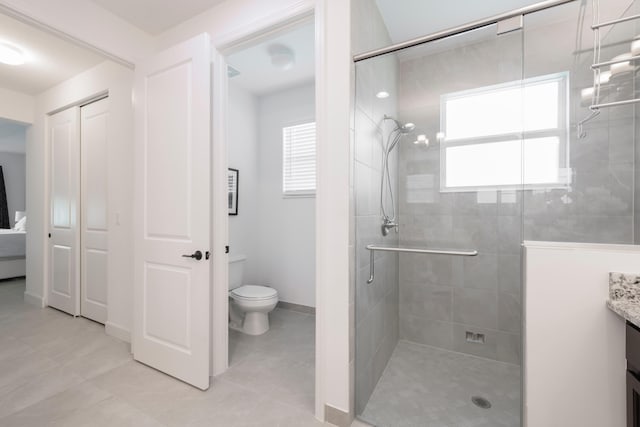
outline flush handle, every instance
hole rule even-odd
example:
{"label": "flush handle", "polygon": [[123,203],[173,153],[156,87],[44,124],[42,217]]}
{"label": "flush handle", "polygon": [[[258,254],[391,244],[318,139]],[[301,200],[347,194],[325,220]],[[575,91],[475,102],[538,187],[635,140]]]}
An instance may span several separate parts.
{"label": "flush handle", "polygon": [[201,260],[203,257],[203,256],[202,252],[198,250],[199,251],[197,251],[190,255],[182,255],[182,257],[191,258],[193,258],[197,260]]}

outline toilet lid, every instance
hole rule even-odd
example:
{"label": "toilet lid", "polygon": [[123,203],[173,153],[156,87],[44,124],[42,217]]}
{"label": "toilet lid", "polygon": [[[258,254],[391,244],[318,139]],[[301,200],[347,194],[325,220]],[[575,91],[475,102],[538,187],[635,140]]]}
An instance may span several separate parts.
{"label": "toilet lid", "polygon": [[257,300],[269,299],[277,296],[277,292],[275,289],[265,286],[247,285],[243,285],[231,291],[231,294],[236,297],[248,299]]}

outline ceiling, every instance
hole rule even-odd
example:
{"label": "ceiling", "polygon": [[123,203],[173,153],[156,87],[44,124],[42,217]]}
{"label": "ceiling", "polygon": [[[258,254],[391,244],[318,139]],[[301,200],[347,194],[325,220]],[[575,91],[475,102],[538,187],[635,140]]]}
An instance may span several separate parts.
{"label": "ceiling", "polygon": [[226,0],[105,0],[90,0],[100,6],[127,21],[133,25],[152,35],[157,35],[170,28],[199,14]]}
{"label": "ceiling", "polygon": [[104,61],[102,56],[71,43],[0,13],[0,42],[5,42],[20,47],[27,57],[25,65],[15,66],[7,65],[0,63],[0,87],[31,95],[35,95],[80,73]]}
{"label": "ceiling", "polygon": [[25,133],[28,126],[12,121],[6,119],[0,118],[0,152],[6,152],[25,153],[26,148],[25,145]]}
{"label": "ceiling", "polygon": [[[314,27],[313,20],[302,24],[293,29],[282,32],[259,43],[227,56],[227,63],[240,72],[238,76],[231,78],[231,82],[256,95],[261,95],[310,82],[314,80],[315,70]],[[280,44],[288,47],[293,51],[295,58],[295,63],[291,69],[283,71],[272,64],[267,48],[275,44]]]}

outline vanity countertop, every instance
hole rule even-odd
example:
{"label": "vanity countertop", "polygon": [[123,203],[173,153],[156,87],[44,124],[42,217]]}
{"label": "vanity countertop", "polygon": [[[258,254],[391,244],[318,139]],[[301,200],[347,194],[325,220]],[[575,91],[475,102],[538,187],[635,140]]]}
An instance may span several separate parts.
{"label": "vanity countertop", "polygon": [[611,310],[636,326],[640,328],[640,274],[619,273],[613,272],[609,274],[609,298],[607,301],[607,305]]}

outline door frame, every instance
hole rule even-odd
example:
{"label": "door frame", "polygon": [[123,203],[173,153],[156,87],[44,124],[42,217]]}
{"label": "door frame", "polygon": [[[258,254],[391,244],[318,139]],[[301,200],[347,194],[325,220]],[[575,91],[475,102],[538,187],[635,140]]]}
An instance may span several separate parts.
{"label": "door frame", "polygon": [[[289,8],[238,30],[213,40],[214,51],[213,56],[214,67],[212,91],[223,96],[214,96],[213,116],[213,141],[214,139],[212,166],[214,176],[218,178],[213,184],[213,209],[212,240],[214,249],[229,244],[229,221],[227,205],[227,180],[229,132],[228,118],[229,110],[227,64],[226,60],[227,56],[273,34],[294,26],[308,20],[313,20],[315,27],[315,101],[317,121],[325,117],[326,105],[321,99],[321,88],[326,87],[325,56],[323,49],[324,10],[314,2],[301,1],[294,7]],[[212,321],[213,328],[212,351],[213,365],[211,375],[216,376],[228,370],[228,290],[229,286],[228,267],[228,254],[213,259],[213,291]],[[316,275],[315,285],[316,305],[315,417],[320,420],[325,420],[324,374],[326,370],[324,366],[325,355],[323,349],[323,330],[324,308],[322,295],[324,295],[318,275]],[[324,206],[316,197],[316,237],[323,226],[320,222],[322,217],[317,214]],[[316,239],[316,254],[320,253],[322,243],[320,239]],[[318,181],[323,168],[318,167],[317,173]],[[319,128],[317,135],[325,133]],[[319,165],[322,160],[319,156],[317,161]],[[213,230],[219,230],[218,236]],[[329,229],[333,225],[327,224]]]}
{"label": "door frame", "polygon": [[[229,222],[227,202],[227,190],[228,148],[230,142],[228,121],[229,111],[227,64],[227,56],[238,51],[271,35],[309,20],[313,19],[315,8],[311,5],[300,5],[300,7],[290,10],[289,14],[281,15],[277,18],[264,20],[258,24],[213,41],[214,50],[212,58],[213,64],[213,133],[212,168],[214,177],[212,190],[213,194],[212,237],[213,252],[212,275],[213,280],[212,327],[212,376],[220,375],[228,369],[228,309],[228,292],[229,288],[228,265],[228,255],[218,249],[230,244],[229,239]],[[216,93],[222,95],[216,97]],[[216,257],[216,251],[220,256]]]}

